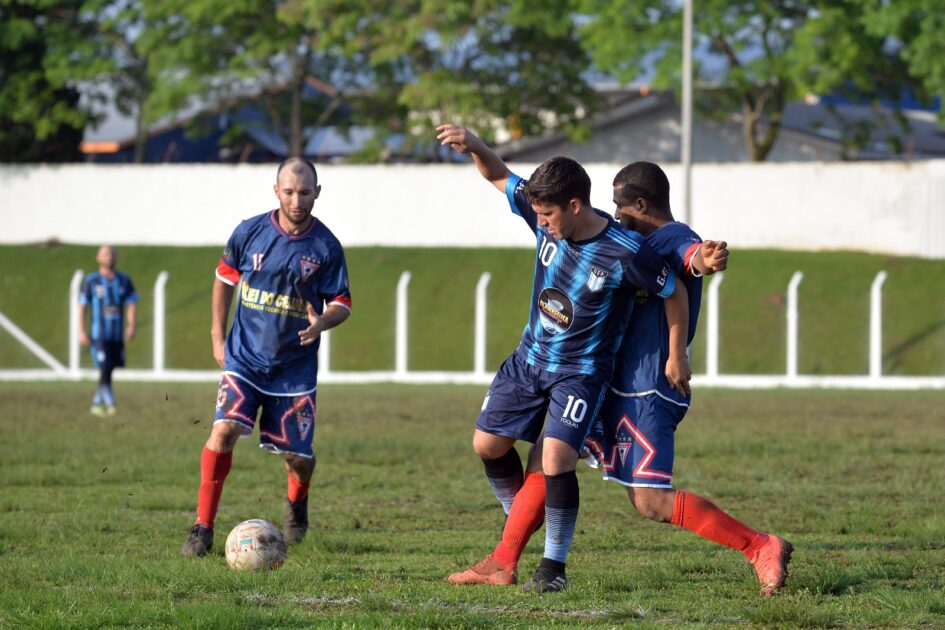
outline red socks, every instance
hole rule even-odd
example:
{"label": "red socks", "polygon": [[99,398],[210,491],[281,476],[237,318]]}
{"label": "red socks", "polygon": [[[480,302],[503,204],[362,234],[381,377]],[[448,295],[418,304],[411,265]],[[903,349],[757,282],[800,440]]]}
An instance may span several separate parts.
{"label": "red socks", "polygon": [[710,501],[700,496],[680,490],[676,492],[672,517],[672,524],[685,528],[704,538],[733,549],[740,551],[750,558],[756,547],[762,545],[767,538],[764,534],[757,532],[729,515]]}
{"label": "red socks", "polygon": [[305,482],[301,482],[291,473],[287,474],[288,482],[287,496],[289,501],[294,503],[303,499],[307,496],[310,485],[310,481]]}
{"label": "red socks", "polygon": [[204,447],[201,457],[201,481],[198,494],[197,517],[196,523],[201,524],[208,528],[212,528],[222,492],[224,481],[231,467],[232,461],[232,452],[222,453],[216,452]]}
{"label": "red socks", "polygon": [[503,536],[493,553],[493,557],[501,564],[508,565],[517,563],[529,539],[541,524],[544,518],[545,496],[545,482],[544,475],[540,473],[526,473],[522,487],[515,496],[503,532]]}

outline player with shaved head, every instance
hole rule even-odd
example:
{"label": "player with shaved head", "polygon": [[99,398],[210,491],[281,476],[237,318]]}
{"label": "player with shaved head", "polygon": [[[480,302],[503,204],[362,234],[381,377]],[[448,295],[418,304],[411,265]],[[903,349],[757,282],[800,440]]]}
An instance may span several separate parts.
{"label": "player with shaved head", "polygon": [[[212,295],[212,318],[211,335],[214,358],[223,371],[219,386],[214,424],[201,456],[201,479],[198,493],[197,518],[182,552],[185,557],[204,557],[212,546],[214,521],[237,439],[254,431],[259,410],[260,447],[282,455],[287,473],[287,501],[283,526],[287,542],[299,543],[308,529],[308,491],[315,464],[313,441],[315,430],[317,354],[321,333],[342,323],[350,316],[351,302],[345,256],[339,240],[311,213],[321,190],[314,165],[302,157],[291,157],[279,165],[274,191],[280,207],[243,221],[233,232],[218,263]],[[232,326],[226,331],[229,309],[238,285],[240,289]]]}

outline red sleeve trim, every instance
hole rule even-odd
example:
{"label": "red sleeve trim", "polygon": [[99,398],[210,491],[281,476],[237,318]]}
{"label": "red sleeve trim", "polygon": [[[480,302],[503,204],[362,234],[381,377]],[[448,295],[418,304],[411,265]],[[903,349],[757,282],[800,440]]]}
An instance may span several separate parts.
{"label": "red sleeve trim", "polygon": [[216,269],[216,277],[221,281],[231,286],[235,286],[240,280],[240,275],[239,271],[231,267],[221,258]]}
{"label": "red sleeve trim", "polygon": [[702,243],[693,243],[687,250],[684,256],[684,270],[689,275],[697,277],[701,276],[702,274],[692,268],[692,260]]}
{"label": "red sleeve trim", "polygon": [[337,296],[329,302],[329,305],[336,304],[345,308],[351,312],[352,306],[352,302],[350,297],[342,296]]}

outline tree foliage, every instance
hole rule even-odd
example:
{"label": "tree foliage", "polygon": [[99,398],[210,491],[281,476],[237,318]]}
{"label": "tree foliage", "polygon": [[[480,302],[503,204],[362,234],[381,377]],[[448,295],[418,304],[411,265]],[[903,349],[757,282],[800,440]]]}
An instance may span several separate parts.
{"label": "tree foliage", "polygon": [[[748,153],[755,162],[767,158],[779,133],[786,104],[810,92],[821,93],[847,91],[871,98],[898,93],[908,81],[900,60],[884,46],[885,38],[880,29],[869,29],[858,0],[698,0],[694,14],[694,46],[705,52],[708,62],[696,64],[695,72],[722,111],[733,105],[740,113],[743,135]],[[654,67],[653,83],[656,88],[676,89],[680,82],[682,23],[682,3],[675,0],[642,0],[629,12],[623,4],[609,0],[584,0],[580,8],[588,19],[583,28],[586,44],[597,65],[623,81],[635,80]]]}

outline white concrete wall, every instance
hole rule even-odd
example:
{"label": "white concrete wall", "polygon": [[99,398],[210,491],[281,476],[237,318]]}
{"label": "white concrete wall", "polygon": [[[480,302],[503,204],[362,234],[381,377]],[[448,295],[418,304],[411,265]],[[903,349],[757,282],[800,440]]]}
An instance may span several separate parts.
{"label": "white concrete wall", "polygon": [[[945,161],[906,163],[699,164],[694,168],[692,224],[705,238],[725,238],[734,247],[815,250],[844,249],[945,258]],[[274,166],[172,165],[146,166],[71,165],[67,166],[0,166],[0,243],[28,243],[55,239],[71,243],[222,245],[240,220],[274,207]],[[318,166],[323,190],[315,211],[347,246],[532,246],[534,238],[521,221],[508,212],[503,197],[479,177],[473,166]],[[603,210],[612,211],[610,184],[619,164],[595,164],[587,166],[594,185],[591,202]],[[665,167],[673,185],[673,206],[679,209],[679,166]],[[513,170],[526,177],[535,165],[512,164]]]}

